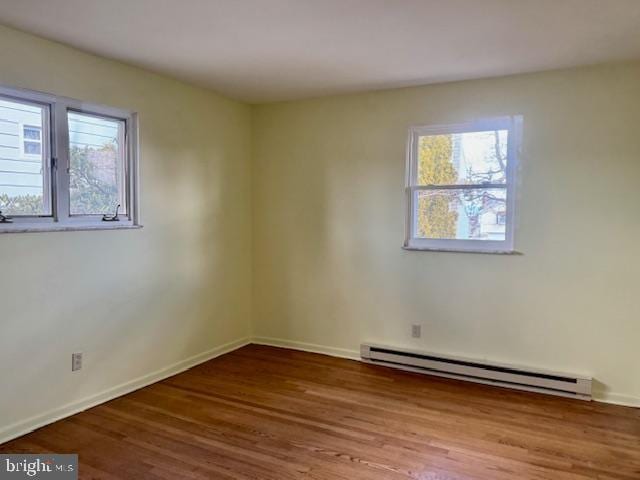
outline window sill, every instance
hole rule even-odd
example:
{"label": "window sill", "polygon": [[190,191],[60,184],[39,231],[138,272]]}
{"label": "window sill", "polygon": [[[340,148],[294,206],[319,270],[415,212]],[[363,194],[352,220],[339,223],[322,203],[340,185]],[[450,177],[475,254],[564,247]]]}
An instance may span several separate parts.
{"label": "window sill", "polygon": [[49,224],[45,225],[14,225],[8,228],[0,225],[0,234],[25,233],[63,232],[72,231],[94,231],[117,230],[129,230],[142,229],[143,225],[133,225],[129,224],[121,225],[102,225],[98,224],[94,225],[54,225]]}
{"label": "window sill", "polygon": [[419,251],[434,252],[457,253],[489,254],[500,255],[524,255],[523,253],[515,250],[494,250],[472,249],[468,249],[442,248],[428,247],[406,246],[402,246],[402,249],[408,251]]}

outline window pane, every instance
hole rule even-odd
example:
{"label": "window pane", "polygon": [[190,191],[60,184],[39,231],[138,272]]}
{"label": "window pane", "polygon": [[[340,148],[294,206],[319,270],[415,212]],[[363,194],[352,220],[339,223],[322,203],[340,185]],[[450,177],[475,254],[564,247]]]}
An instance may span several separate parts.
{"label": "window pane", "polygon": [[37,142],[24,142],[24,153],[28,155],[40,155],[41,153],[41,144]]}
{"label": "window pane", "polygon": [[[48,163],[40,136],[46,124],[48,109],[39,105],[15,101],[0,97],[0,209],[5,215],[22,216],[42,216],[51,214]],[[38,139],[34,142],[25,142],[21,145],[21,135],[25,134],[24,124],[29,124],[31,130],[38,132]]]}
{"label": "window pane", "polygon": [[506,183],[507,148],[508,130],[499,130],[451,134],[420,136],[418,140],[418,154],[417,185],[445,185],[459,184]]}
{"label": "window pane", "polygon": [[124,136],[124,122],[108,118],[73,112],[68,113],[70,149],[70,215],[83,215],[113,213],[117,205],[121,205],[120,212],[125,214],[125,196],[123,140]]}
{"label": "window pane", "polygon": [[23,131],[23,135],[25,139],[34,140],[40,140],[41,138],[41,130],[39,127],[31,126],[24,126]]}
{"label": "window pane", "polygon": [[414,203],[415,213],[415,238],[477,240],[505,241],[506,237],[506,189],[480,189],[422,190],[415,191]]}

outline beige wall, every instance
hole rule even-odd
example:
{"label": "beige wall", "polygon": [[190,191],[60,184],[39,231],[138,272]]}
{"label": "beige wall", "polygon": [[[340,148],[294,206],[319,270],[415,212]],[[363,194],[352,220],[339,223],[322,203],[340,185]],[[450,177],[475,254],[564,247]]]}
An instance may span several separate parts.
{"label": "beige wall", "polygon": [[[640,219],[640,63],[635,63],[440,85],[261,106],[254,109],[254,332],[259,336],[355,351],[363,340],[593,375],[597,381],[598,397],[640,404],[640,319],[637,300],[640,289]],[[521,160],[516,244],[521,256],[419,252],[403,251],[403,193],[407,128],[413,124],[440,124],[508,114],[524,115],[524,141]],[[410,339],[410,324],[423,324],[423,338]]]}
{"label": "beige wall", "polygon": [[[251,229],[250,218],[250,108],[207,91],[8,29],[0,26],[0,57],[4,60],[0,69],[0,84],[44,91],[137,111],[140,117],[142,231],[72,232],[0,235],[0,439],[24,420],[86,398],[201,353],[249,335],[250,321]],[[84,370],[70,373],[71,352],[84,351]]]}

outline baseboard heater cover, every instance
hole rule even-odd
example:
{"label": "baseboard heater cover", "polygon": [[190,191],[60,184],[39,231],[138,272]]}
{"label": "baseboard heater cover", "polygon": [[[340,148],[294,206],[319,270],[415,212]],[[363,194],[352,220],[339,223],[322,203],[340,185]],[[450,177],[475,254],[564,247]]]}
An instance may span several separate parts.
{"label": "baseboard heater cover", "polygon": [[366,362],[427,374],[528,391],[543,393],[587,400],[592,400],[592,378],[568,374],[494,363],[443,355],[366,343],[361,345],[361,358]]}

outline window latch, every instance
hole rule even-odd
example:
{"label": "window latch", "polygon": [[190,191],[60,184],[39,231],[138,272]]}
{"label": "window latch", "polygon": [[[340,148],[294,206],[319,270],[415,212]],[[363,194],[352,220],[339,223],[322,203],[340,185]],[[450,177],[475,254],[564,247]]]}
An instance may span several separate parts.
{"label": "window latch", "polygon": [[2,214],[2,211],[0,211],[0,224],[14,223],[11,217],[8,217]]}
{"label": "window latch", "polygon": [[102,221],[107,222],[115,222],[120,220],[119,218],[119,214],[118,212],[121,205],[119,203],[116,207],[114,215],[104,214],[102,218]]}

